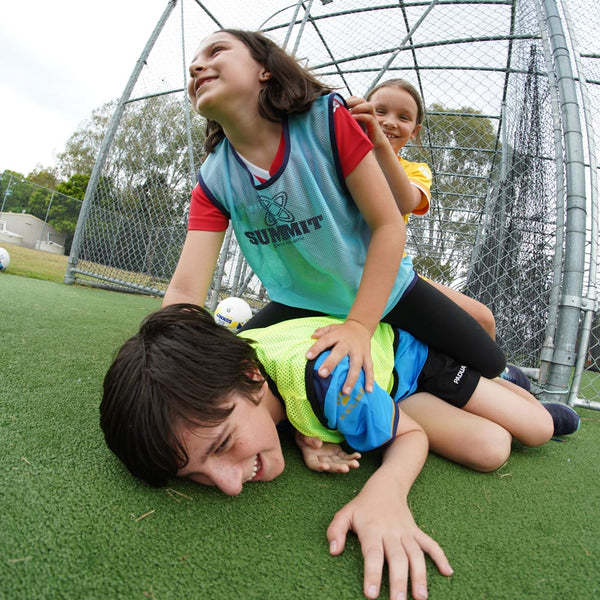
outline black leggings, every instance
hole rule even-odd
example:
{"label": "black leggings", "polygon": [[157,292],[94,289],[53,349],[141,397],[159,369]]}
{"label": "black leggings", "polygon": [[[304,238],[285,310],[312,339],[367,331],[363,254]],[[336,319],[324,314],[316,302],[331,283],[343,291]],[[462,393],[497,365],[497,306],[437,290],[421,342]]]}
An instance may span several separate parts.
{"label": "black leggings", "polygon": [[[382,320],[392,326],[405,330],[421,341],[459,362],[468,366],[488,378],[497,377],[506,367],[506,359],[501,349],[473,317],[422,278],[417,277],[414,285]],[[286,320],[324,314],[319,312],[288,306],[275,302],[270,302],[246,323],[243,330],[265,327]]]}

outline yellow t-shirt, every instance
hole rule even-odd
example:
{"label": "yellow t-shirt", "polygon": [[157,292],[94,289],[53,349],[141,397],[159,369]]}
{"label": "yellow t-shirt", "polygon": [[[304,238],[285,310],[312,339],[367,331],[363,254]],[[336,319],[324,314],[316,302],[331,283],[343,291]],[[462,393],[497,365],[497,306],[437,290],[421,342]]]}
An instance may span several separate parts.
{"label": "yellow t-shirt", "polygon": [[[417,187],[421,193],[421,202],[412,212],[413,214],[422,215],[426,213],[429,209],[431,195],[430,190],[432,182],[432,174],[428,165],[424,163],[409,162],[398,155],[400,163],[404,169],[411,184]],[[409,215],[404,215],[405,223],[408,223]]]}

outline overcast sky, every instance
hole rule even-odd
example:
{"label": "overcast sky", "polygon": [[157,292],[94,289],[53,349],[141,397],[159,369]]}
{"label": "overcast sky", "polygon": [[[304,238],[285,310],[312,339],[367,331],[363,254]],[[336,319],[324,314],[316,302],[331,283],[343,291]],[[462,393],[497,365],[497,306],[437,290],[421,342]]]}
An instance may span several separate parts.
{"label": "overcast sky", "polygon": [[46,167],[55,165],[55,154],[63,150],[67,140],[81,122],[88,118],[93,110],[110,100],[119,97],[146,42],[167,5],[167,0],[22,0],[3,3],[0,19],[0,172],[8,168],[26,175],[39,164]]}

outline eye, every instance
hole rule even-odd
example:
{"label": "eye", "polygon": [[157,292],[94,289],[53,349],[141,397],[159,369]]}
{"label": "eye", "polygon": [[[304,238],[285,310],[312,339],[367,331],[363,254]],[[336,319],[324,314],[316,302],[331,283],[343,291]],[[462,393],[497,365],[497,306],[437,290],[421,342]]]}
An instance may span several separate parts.
{"label": "eye", "polygon": [[215,450],[215,454],[221,454],[226,451],[230,444],[231,440],[231,435],[228,435],[222,442]]}
{"label": "eye", "polygon": [[225,49],[223,46],[219,45],[216,45],[212,47],[211,51],[211,55],[213,55],[217,54],[221,51]]}

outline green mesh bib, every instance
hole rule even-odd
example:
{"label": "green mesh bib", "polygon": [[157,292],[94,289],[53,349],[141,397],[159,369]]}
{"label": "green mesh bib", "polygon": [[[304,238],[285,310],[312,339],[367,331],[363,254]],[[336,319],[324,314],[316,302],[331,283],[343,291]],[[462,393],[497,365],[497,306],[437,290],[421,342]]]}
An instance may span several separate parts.
{"label": "green mesh bib", "polygon": [[[326,428],[315,415],[307,398],[306,385],[306,353],[315,341],[311,337],[316,328],[344,321],[330,317],[311,317],[287,321],[262,329],[255,329],[242,332],[239,335],[252,341],[259,360],[267,373],[275,383],[279,392],[285,403],[287,416],[293,427],[305,435],[318,437],[324,441],[338,443],[345,439],[339,432]],[[392,388],[393,382],[394,352],[393,348],[394,336],[392,327],[380,323],[372,339],[371,347],[375,378],[379,385],[389,392]]]}

